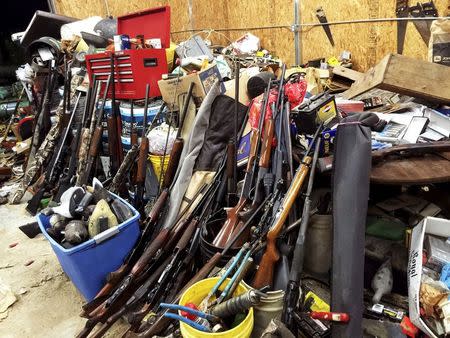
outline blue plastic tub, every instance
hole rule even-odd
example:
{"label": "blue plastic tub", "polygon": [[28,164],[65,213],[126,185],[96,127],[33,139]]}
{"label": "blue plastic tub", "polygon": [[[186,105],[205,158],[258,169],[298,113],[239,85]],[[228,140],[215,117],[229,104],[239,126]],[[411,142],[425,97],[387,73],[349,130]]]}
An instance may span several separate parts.
{"label": "blue plastic tub", "polygon": [[64,271],[70,279],[87,301],[92,300],[101,288],[105,285],[107,274],[118,269],[134,246],[140,234],[139,223],[140,216],[137,210],[121,198],[114,196],[130,207],[133,212],[134,216],[125,222],[103,232],[91,239],[77,246],[70,249],[66,249],[49,236],[45,230],[50,226],[48,217],[42,214],[37,214],[37,220],[42,233],[50,243]]}

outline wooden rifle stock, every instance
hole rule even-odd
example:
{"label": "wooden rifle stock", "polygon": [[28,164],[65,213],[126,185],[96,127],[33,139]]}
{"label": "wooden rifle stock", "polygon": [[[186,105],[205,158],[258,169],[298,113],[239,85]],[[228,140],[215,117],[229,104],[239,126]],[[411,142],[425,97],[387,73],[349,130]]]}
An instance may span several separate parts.
{"label": "wooden rifle stock", "polygon": [[300,190],[305,180],[309,170],[309,166],[312,160],[310,156],[306,156],[303,162],[300,166],[284,198],[281,206],[277,213],[275,221],[267,235],[267,246],[252,284],[253,287],[258,289],[268,285],[272,286],[273,280],[274,266],[280,257],[276,247],[276,240],[281,232],[290,210],[295,201]]}
{"label": "wooden rifle stock", "polygon": [[258,175],[255,187],[255,195],[253,199],[252,208],[253,209],[259,205],[262,202],[264,193],[264,179],[268,172],[271,158],[273,137],[274,133],[274,123],[273,118],[265,121],[264,127],[265,126],[263,137],[263,141],[262,145],[260,158]]}
{"label": "wooden rifle stock", "polygon": [[[215,246],[219,248],[223,248],[228,241],[231,235],[234,231],[239,221],[239,213],[242,212],[248,200],[248,192],[243,191],[240,198],[236,206],[228,210],[227,211],[227,218],[225,222],[216,236],[212,243]],[[258,129],[253,128],[251,132],[250,139],[250,149],[249,156],[247,164],[246,173],[246,180],[248,180],[247,175],[250,175],[256,156],[257,144],[258,146],[259,133]],[[244,183],[244,187],[246,190],[248,189]]]}
{"label": "wooden rifle stock", "polygon": [[98,114],[97,122],[92,138],[89,150],[88,159],[86,166],[86,170],[82,173],[81,178],[79,181],[80,185],[86,184],[90,174],[92,167],[101,147],[101,142],[103,134],[103,129],[102,120],[106,99],[107,93],[109,89],[111,81],[111,76],[109,76],[105,87],[103,96],[102,100],[102,104]]}
{"label": "wooden rifle stock", "polygon": [[139,152],[138,162],[137,173],[136,181],[137,185],[142,185],[145,183],[146,171],[147,164],[148,160],[149,146],[149,142],[148,138],[144,136],[141,141]]}
{"label": "wooden rifle stock", "polygon": [[265,123],[265,127],[263,137],[263,141],[260,160],[259,163],[259,167],[262,168],[268,168],[270,163],[271,154],[272,146],[274,131],[274,123],[273,119],[268,119]]}
{"label": "wooden rifle stock", "polygon": [[176,171],[178,167],[181,155],[184,145],[184,140],[180,137],[175,140],[170,154],[170,158],[169,161],[163,181],[163,188],[168,188],[171,184],[172,183],[175,176]]}

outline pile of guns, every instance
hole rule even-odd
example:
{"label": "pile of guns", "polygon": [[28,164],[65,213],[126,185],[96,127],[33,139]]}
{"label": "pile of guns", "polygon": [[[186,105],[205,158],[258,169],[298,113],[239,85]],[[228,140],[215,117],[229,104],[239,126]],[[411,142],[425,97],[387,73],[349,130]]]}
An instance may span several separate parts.
{"label": "pile of guns", "polygon": [[[269,82],[263,96],[257,125],[251,129],[250,154],[245,169],[236,168],[235,145],[240,135],[231,137],[227,151],[211,182],[202,186],[186,207],[179,211],[178,217],[171,225],[163,222],[170,193],[175,187],[171,186],[173,178],[164,184],[160,194],[142,223],[142,232],[137,244],[119,269],[109,274],[106,284],[93,300],[83,306],[82,316],[88,319],[84,328],[77,337],[101,337],[124,314],[131,325],[124,337],[149,337],[176,329],[177,325],[171,304],[176,304],[184,292],[195,283],[217,273],[216,267],[224,265],[223,260],[237,269],[232,279],[235,286],[243,280],[258,290],[286,290],[285,308],[283,314],[283,322],[295,333],[295,313],[299,296],[298,291],[304,256],[304,241],[310,206],[310,195],[314,178],[313,172],[317,161],[322,125],[318,126],[317,130],[296,171],[292,159],[292,142],[290,130],[290,107],[284,95],[284,66],[281,80]],[[305,196],[301,221],[297,220],[296,211],[300,193],[309,173],[309,181]],[[198,264],[202,259],[202,249],[204,245],[214,249],[206,264]],[[216,304],[230,299],[232,292],[217,296],[213,290],[204,302],[208,303],[214,295],[218,297]],[[296,248],[294,253],[284,250],[280,252],[281,242]],[[272,114],[267,115],[270,95],[277,95],[271,107]],[[139,205],[141,184],[138,183],[135,204]],[[236,195],[239,180],[243,181],[239,196]],[[142,150],[149,146],[145,138],[141,142]],[[136,157],[136,143],[124,159],[134,151]],[[245,258],[238,264],[238,260],[245,250]],[[217,218],[222,220],[218,228],[210,225],[217,224]],[[189,102],[189,94],[182,117]],[[177,139],[183,144],[180,133]],[[241,246],[241,251],[232,257]],[[118,184],[114,178],[112,186]],[[290,257],[295,257],[290,265]],[[151,319],[146,319],[152,313]]]}
{"label": "pile of guns", "polygon": [[[123,150],[121,137],[122,123],[118,104],[115,99],[114,76],[114,59],[111,58],[111,73],[106,80],[101,80],[94,75],[89,85],[85,85],[86,70],[82,68],[75,76],[71,76],[71,62],[64,62],[64,76],[63,95],[57,113],[59,120],[50,131],[50,121],[52,102],[59,78],[58,69],[53,63],[49,63],[49,70],[42,98],[38,108],[33,138],[32,153],[40,155],[37,150],[41,148],[49,149],[47,156],[41,156],[42,160],[33,162],[33,166],[30,176],[24,178],[24,188],[15,202],[19,201],[28,186],[32,184],[33,196],[26,206],[27,211],[34,215],[38,212],[45,197],[51,197],[52,201],[58,203],[62,194],[71,186],[87,186],[93,177],[99,178],[110,191],[128,199],[132,195],[132,203],[143,215],[145,204],[145,181],[148,174],[147,168],[149,148],[148,131],[156,126],[156,123],[164,117],[165,105],[163,104],[148,127],[147,120],[147,113],[145,113],[142,128],[138,128],[133,115],[134,102],[131,102],[131,149],[125,154]],[[168,168],[163,177],[164,181],[163,187],[167,188],[173,180],[183,146],[178,137]],[[148,113],[150,86],[147,84],[144,111]],[[109,166],[103,164],[100,158],[103,154],[109,156]],[[107,132],[108,149],[103,149],[104,133]],[[108,115],[105,107],[110,97],[111,109]],[[54,148],[49,148],[46,142],[51,140],[54,144]],[[33,155],[30,154],[29,164]]]}

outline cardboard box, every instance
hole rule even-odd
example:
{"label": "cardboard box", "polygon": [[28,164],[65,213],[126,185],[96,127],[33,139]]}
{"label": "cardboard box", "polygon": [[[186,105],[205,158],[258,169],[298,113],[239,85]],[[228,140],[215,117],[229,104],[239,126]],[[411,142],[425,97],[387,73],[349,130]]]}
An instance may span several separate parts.
{"label": "cardboard box", "polygon": [[408,266],[408,281],[409,315],[411,322],[430,337],[437,338],[437,337],[427,326],[420,316],[419,294],[422,274],[422,255],[425,235],[428,234],[446,238],[450,236],[450,221],[441,218],[427,217],[422,220],[413,230],[412,234],[411,243]]}
{"label": "cardboard box", "polygon": [[191,82],[195,83],[195,86],[193,90],[193,98],[197,106],[199,106],[211,88],[218,79],[221,83],[221,93],[225,93],[225,88],[219,71],[216,65],[211,65],[210,67],[202,71],[181,77],[158,81],[158,85],[163,99],[167,104],[170,109],[178,109],[178,97],[185,95],[188,91],[189,86]]}

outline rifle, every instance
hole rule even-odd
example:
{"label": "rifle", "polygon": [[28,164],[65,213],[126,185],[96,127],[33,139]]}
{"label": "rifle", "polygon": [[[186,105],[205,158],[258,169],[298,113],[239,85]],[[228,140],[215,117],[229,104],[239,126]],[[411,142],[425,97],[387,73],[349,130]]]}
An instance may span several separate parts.
{"label": "rifle", "polygon": [[296,333],[295,321],[291,314],[295,311],[299,299],[300,281],[301,274],[303,270],[306,231],[309,221],[309,217],[311,205],[311,199],[310,197],[314,181],[314,175],[320,148],[320,138],[318,138],[315,147],[308,184],[305,197],[300,228],[295,246],[291,268],[289,274],[289,282],[288,282],[284,299],[284,305],[281,319],[291,331],[291,332]]}
{"label": "rifle", "polygon": [[[131,122],[130,131],[130,142],[131,146],[139,144],[138,143],[138,139],[137,132],[135,127],[134,114],[134,100],[131,100],[130,107]],[[146,114],[146,110],[144,113]]]}
{"label": "rifle", "polygon": [[81,95],[81,91],[77,97],[69,123],[67,127],[63,131],[62,136],[59,141],[58,147],[56,152],[54,152],[51,161],[50,161],[45,174],[44,182],[38,191],[28,203],[26,209],[30,214],[35,215],[39,208],[40,202],[46,190],[52,187],[56,184],[57,179],[62,168],[66,150],[66,143],[68,139],[71,128]]}
{"label": "rifle", "polygon": [[[84,328],[77,337],[86,337],[97,323],[104,320],[110,313],[111,309],[118,306],[119,301],[124,299],[128,290],[132,287],[142,274],[146,274],[144,271],[152,259],[156,264],[159,258],[163,256],[164,248],[167,239],[169,239],[169,233],[168,229],[163,229],[149,245],[134,265],[130,272],[122,281],[114,293],[99,307],[91,313],[92,317],[89,319]],[[209,201],[209,197],[212,185],[210,185],[210,189],[204,195],[200,197],[201,201],[196,206],[190,215],[180,221],[187,225],[191,220],[191,219],[200,209],[205,201]],[[176,234],[172,234],[172,238],[184,231],[183,238],[186,234],[185,227],[178,227]],[[172,277],[169,273],[167,277]],[[154,298],[153,296],[149,295],[149,297]]]}
{"label": "rifle", "polygon": [[111,76],[108,76],[107,82],[105,88],[103,95],[102,102],[98,115],[97,121],[95,129],[93,133],[92,139],[89,150],[87,163],[86,165],[86,169],[83,173],[79,183],[83,185],[87,184],[93,165],[99,153],[101,145],[103,133],[103,129],[102,118],[104,111],[106,100],[107,95],[111,81]]}
{"label": "rifle", "polygon": [[316,131],[314,136],[306,152],[290,186],[278,210],[274,221],[267,235],[267,245],[256,274],[252,284],[253,287],[257,289],[261,288],[267,285],[271,286],[273,281],[274,266],[280,257],[276,245],[276,241],[280,233],[287,218],[291,208],[294,203],[308,173],[311,161],[310,153],[314,144],[316,143],[323,126],[323,123]]}
{"label": "rifle", "polygon": [[41,101],[39,113],[35,118],[35,124],[33,134],[31,147],[29,157],[29,159],[33,159],[36,154],[36,152],[42,142],[44,137],[48,133],[50,124],[50,112],[52,101],[53,95],[53,91],[56,81],[56,71],[55,60],[51,60],[49,63],[49,73],[46,80],[46,89],[44,93],[43,97]]}
{"label": "rifle", "polygon": [[[262,202],[264,194],[268,194],[272,189],[273,183],[273,175],[268,173],[269,169],[270,159],[272,148],[272,144],[274,132],[274,122],[272,118],[265,122],[264,127],[263,143],[262,146],[260,159],[259,163],[258,176],[256,182],[254,199],[253,200],[252,206],[258,205]],[[263,193],[262,188],[266,188]]]}
{"label": "rifle", "polygon": [[139,148],[137,144],[134,144],[130,150],[128,151],[115,176],[114,176],[110,185],[108,188],[109,191],[115,194],[119,194],[122,190],[123,185],[125,182],[126,175],[128,175],[129,171],[132,167],[137,157],[139,152]]}
{"label": "rifle", "polygon": [[227,211],[227,218],[224,224],[212,243],[215,247],[224,247],[239,222],[239,214],[244,208],[249,198],[250,192],[253,182],[257,164],[256,158],[259,152],[261,141],[261,132],[265,118],[271,82],[270,80],[268,86],[265,91],[258,125],[258,129],[252,128],[250,139],[250,150],[243,187],[240,198],[236,206],[228,210]]}
{"label": "rifle", "polygon": [[78,155],[77,178],[76,185],[81,187],[82,183],[83,173],[85,172],[88,159],[89,147],[91,143],[92,135],[95,129],[95,114],[92,113],[96,110],[98,96],[99,92],[99,85],[100,81],[97,81],[95,73],[93,76],[93,81],[92,90],[90,86],[88,93],[88,96],[85,108],[87,109],[87,117],[84,125],[82,131],[80,145],[78,151]]}
{"label": "rifle", "polygon": [[[372,151],[372,164],[376,164],[381,162],[390,156],[413,157],[418,156],[422,156],[426,154],[433,153],[438,153],[446,152],[450,151],[450,141],[438,141],[436,142],[421,143],[413,144],[409,144],[397,145],[387,148],[379,150]],[[326,157],[319,159],[319,171],[323,173],[331,170],[333,165],[333,156],[331,155]],[[442,157],[447,158],[447,155],[441,154]]]}
{"label": "rifle", "polygon": [[[218,187],[218,185],[216,185],[204,194],[201,201],[191,215],[198,212],[201,208],[203,209],[200,215],[196,215],[190,220],[181,237],[176,244],[171,260],[167,267],[161,275],[156,286],[147,294],[145,303],[141,310],[132,314],[130,321],[132,325],[131,330],[135,330],[146,315],[152,308],[163,292],[167,287],[165,284],[171,279],[179,274],[182,267],[188,265],[185,259],[186,253],[189,256],[193,256],[192,246],[188,252],[185,250],[194,233],[198,236],[200,232],[196,232],[201,220],[203,220],[209,211],[209,207],[213,199],[209,197],[214,194]],[[194,238],[192,242],[198,244],[198,241]]]}
{"label": "rifle", "polygon": [[162,185],[163,188],[168,188],[172,183],[174,179],[184,145],[184,141],[181,135],[185,118],[187,114],[193,90],[195,83],[191,82],[189,87],[188,92],[183,108],[182,115],[181,113],[176,139],[174,142],[170,155],[170,157],[166,172],[165,173]]}
{"label": "rifle", "polygon": [[[65,191],[73,185],[73,180],[75,176],[78,159],[75,155],[77,153],[78,147],[80,141],[82,125],[85,117],[86,110],[84,110],[82,118],[80,122],[76,125],[75,130],[75,135],[72,140],[71,145],[71,154],[68,165],[62,172],[60,176],[58,190],[53,199],[54,201],[59,202],[62,195]],[[87,103],[87,97],[86,99],[86,105]],[[72,113],[75,114],[75,112]]]}
{"label": "rifle", "polygon": [[150,89],[150,85],[148,83],[146,86],[146,93],[144,109],[143,129],[141,139],[137,168],[136,182],[135,205],[138,210],[142,209],[144,202],[144,189],[149,150],[149,141],[146,135],[147,125],[147,115],[149,96]]}
{"label": "rifle", "polygon": [[107,284],[101,289],[93,300],[83,306],[84,314],[90,313],[102,303],[109,294],[121,280],[130,269],[138,260],[146,248],[150,240],[150,235],[159,218],[159,217],[168,197],[168,190],[166,189],[161,193],[153,207],[144,223],[144,228],[137,243],[118,270],[110,273],[107,278]]}
{"label": "rifle", "polygon": [[[210,259],[184,286],[175,296],[170,302],[174,303],[178,302],[184,292],[194,284],[208,276],[208,275],[235,243],[254,221],[259,213],[270,199],[273,196],[269,195],[245,223],[243,227],[237,232],[235,236],[231,238],[221,252],[215,253]],[[165,310],[159,315],[157,320],[149,327],[141,326],[138,334],[134,334],[129,332],[124,336],[129,337],[152,337],[162,332],[169,324],[171,320],[163,315],[169,310]]]}
{"label": "rifle", "polygon": [[[111,173],[115,174],[120,166],[120,164],[123,160],[123,151],[120,136],[120,129],[121,123],[120,112],[118,112],[119,108],[116,104],[115,93],[115,68],[114,53],[111,53],[111,99],[112,111],[111,115],[107,116],[108,141],[109,147],[109,152],[111,159]],[[117,79],[119,79],[118,71],[117,73]]]}
{"label": "rifle", "polygon": [[54,199],[57,202],[59,202],[61,196],[67,189],[73,185],[76,172],[77,164],[79,159],[73,154],[77,154],[80,146],[80,142],[82,130],[86,120],[86,116],[90,115],[91,103],[92,97],[92,91],[89,86],[87,93],[85,97],[83,114],[81,119],[76,127],[75,136],[72,141],[71,148],[71,152],[72,156],[70,157],[68,166],[61,175],[59,183],[59,187]]}

